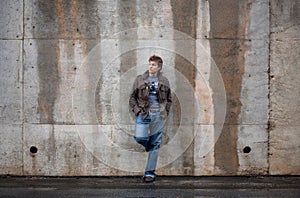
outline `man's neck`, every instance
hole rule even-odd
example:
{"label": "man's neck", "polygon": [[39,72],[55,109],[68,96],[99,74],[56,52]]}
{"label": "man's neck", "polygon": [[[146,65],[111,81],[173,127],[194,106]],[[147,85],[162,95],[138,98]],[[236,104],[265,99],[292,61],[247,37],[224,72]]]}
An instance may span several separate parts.
{"label": "man's neck", "polygon": [[153,74],[149,72],[149,76],[152,77],[157,77],[157,73]]}

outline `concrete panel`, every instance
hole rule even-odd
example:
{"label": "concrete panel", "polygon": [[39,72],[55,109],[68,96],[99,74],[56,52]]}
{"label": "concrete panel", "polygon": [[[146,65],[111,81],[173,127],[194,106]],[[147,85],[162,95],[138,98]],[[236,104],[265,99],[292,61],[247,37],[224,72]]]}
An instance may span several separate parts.
{"label": "concrete panel", "polygon": [[[25,50],[24,65],[25,69],[24,74],[24,98],[25,120],[29,123],[74,123],[72,96],[74,88],[75,77],[78,70],[85,59],[90,49],[99,42],[96,40],[91,40],[87,41],[83,40],[33,40],[29,39],[24,41],[24,52]],[[80,79],[89,82],[87,79]]]}
{"label": "concrete panel", "polygon": [[201,39],[208,38],[209,37],[210,27],[210,12],[209,1],[201,0],[202,1],[198,1],[198,5],[197,12],[198,16],[197,21],[196,37],[197,39]]}
{"label": "concrete panel", "polygon": [[206,175],[213,175],[215,174],[214,157],[214,145],[217,137],[215,138],[218,129],[219,128],[214,125],[201,125],[197,126],[196,124],[195,128],[194,147],[194,154],[193,158],[194,164],[194,174],[195,176]]}
{"label": "concrete panel", "polygon": [[241,111],[239,117],[239,123],[244,124],[260,124],[266,125],[268,122],[268,110],[269,100],[268,96],[269,82],[269,72],[268,68],[269,56],[269,44],[268,40],[252,40],[249,44],[249,46],[245,49],[243,58],[245,67],[244,72],[242,78],[242,83],[240,100],[241,102]]}
{"label": "concrete panel", "polygon": [[[299,88],[300,80],[299,75],[300,77],[300,41],[296,39],[283,39],[280,37],[273,37],[271,45],[271,56],[270,71],[271,69],[270,77],[271,75],[270,84],[270,91],[271,124],[273,125],[271,129],[277,125],[286,125],[299,126],[300,120],[300,97],[299,99],[300,92]],[[284,53],[288,51],[290,53]]]}
{"label": "concrete panel", "polygon": [[283,38],[295,39],[299,39],[300,37],[299,30],[300,32],[300,2],[297,0],[287,0],[283,2],[284,1],[278,0],[270,0],[270,13],[271,20],[270,24],[271,34],[273,36],[278,36],[279,41]]}
{"label": "concrete panel", "polygon": [[239,116],[239,123],[237,135],[237,147],[238,163],[239,165],[237,174],[242,175],[263,175],[268,174],[268,170],[269,166],[268,161],[268,125],[269,113],[268,109],[269,105],[269,100],[268,96],[269,88],[269,76],[268,72],[269,56],[269,43],[268,39],[252,39],[247,48],[244,48],[244,55],[243,59],[245,67],[242,79],[242,83],[240,100],[242,105]]}
{"label": "concrete panel", "polygon": [[[23,148],[24,154],[24,175],[41,175],[64,176],[86,176],[99,175],[103,176],[138,175],[142,174],[144,170],[148,154],[142,149],[135,142],[132,136],[122,141],[115,136],[123,137],[124,132],[113,125],[35,125],[25,124],[24,133],[24,144]],[[179,137],[171,137],[168,141],[164,140],[162,146],[159,156],[158,169],[158,174],[171,175],[193,175],[193,167],[186,166],[187,160],[192,160],[192,156],[188,159],[184,147],[184,141],[182,131]],[[166,165],[173,163],[170,167]]]}
{"label": "concrete panel", "polygon": [[[246,136],[240,136],[240,125],[267,125],[268,121],[268,46],[269,48],[268,35],[269,18],[268,11],[268,1],[237,1],[231,0],[229,1],[209,1],[210,22],[209,26],[210,30],[210,47],[211,55],[217,66],[222,76],[226,91],[227,107],[225,123],[221,133],[219,134],[215,140],[214,156],[215,166],[215,173],[222,175],[232,175],[239,174],[241,170],[239,160],[238,145],[248,140]],[[211,84],[216,87],[221,85],[215,83],[211,80]],[[216,107],[218,104],[216,98],[214,101]]]}
{"label": "concrete panel", "polygon": [[300,126],[298,125],[294,126],[284,125],[276,125],[276,127],[270,131],[270,143],[269,147],[270,147],[269,155],[270,175],[299,175],[300,171],[300,158],[299,160],[300,152],[299,146],[300,138],[300,132],[299,134]]}
{"label": "concrete panel", "polygon": [[245,39],[257,39],[268,38],[269,28],[269,0],[249,1],[251,0],[244,1],[226,0],[228,1],[217,0],[209,1],[210,13],[210,33],[209,38]]}
{"label": "concrete panel", "polygon": [[0,90],[1,95],[0,108],[0,123],[7,123],[18,124],[22,122],[22,61],[22,42],[18,41],[0,40],[0,48],[1,52],[0,61],[0,85],[1,83]]}
{"label": "concrete panel", "polygon": [[268,133],[267,129],[268,129],[267,125],[239,125],[238,134],[238,142],[237,147],[239,162],[239,168],[238,175],[264,175],[268,173],[268,166],[269,168],[268,159]]}
{"label": "concrete panel", "polygon": [[209,38],[244,38],[244,33],[243,31],[240,35],[238,31],[239,23],[238,15],[239,17],[239,3],[238,3],[234,0],[223,1],[221,0],[216,0],[214,1],[209,1],[210,13],[210,33]]}
{"label": "concrete panel", "polygon": [[271,14],[272,12],[271,26],[272,34],[271,34],[270,57],[270,141],[270,155],[269,159],[270,167],[270,174],[274,175],[279,174],[299,174],[300,170],[300,162],[299,158],[300,152],[299,144],[300,140],[299,132],[300,128],[300,99],[299,97],[300,93],[299,89],[300,79],[300,52],[299,31],[300,27],[299,22],[300,18],[299,11],[300,1],[291,0],[283,2],[275,0],[271,1],[271,2]]}
{"label": "concrete panel", "polygon": [[[268,122],[268,44],[267,40],[254,40],[250,41],[228,40],[211,40],[210,44],[212,55],[222,75],[226,92],[227,108],[225,124],[220,135],[216,132],[215,137],[216,147],[214,148],[215,156],[215,174],[227,175],[244,174],[248,174],[252,172],[255,174],[263,174],[267,173],[266,168],[266,159],[262,162],[258,161],[253,161],[253,167],[258,166],[256,170],[246,167],[241,168],[240,166],[238,149],[239,145],[246,141],[247,142],[249,137],[240,134],[240,126],[249,125],[259,126],[261,125],[265,126]],[[266,144],[261,145],[253,144],[254,149],[266,149]],[[259,142],[261,137],[254,135],[252,139]],[[262,157],[255,154],[251,158],[257,158]]]}
{"label": "concrete panel", "polygon": [[13,39],[11,40],[18,39],[22,39],[23,35],[23,1],[17,0],[3,0],[1,1],[0,2],[0,38],[3,39]]}
{"label": "concrete panel", "polygon": [[249,13],[248,17],[241,17],[240,21],[245,24],[244,30],[246,35],[246,39],[251,39],[249,40],[257,39],[267,41],[269,40],[270,26],[270,18],[269,9],[270,0],[257,0],[253,1],[250,0],[246,1],[240,1],[244,3],[241,10],[241,7],[240,10],[240,14],[243,15],[243,13]]}
{"label": "concrete panel", "polygon": [[221,73],[224,83],[226,92],[227,108],[227,114],[225,123],[232,124],[266,124],[268,119],[268,42],[263,40],[244,41],[236,40],[211,40],[210,43],[212,58]]}
{"label": "concrete panel", "polygon": [[[173,24],[171,19],[166,16],[172,16],[172,8],[168,0],[151,2],[147,1],[100,1],[96,0],[88,1],[80,1],[76,0],[70,1],[63,1],[51,2],[39,0],[25,0],[25,38],[57,38],[72,39],[87,38],[91,39],[100,38],[106,38],[118,32],[122,32],[126,35],[126,30],[143,26],[148,27],[158,27],[162,30],[158,37],[169,36],[163,32],[165,28],[173,28]],[[181,12],[186,15],[190,15],[195,19],[195,13],[185,12]]]}
{"label": "concrete panel", "polygon": [[62,38],[76,39],[79,38],[100,38],[100,29],[102,29],[99,22],[98,7],[104,3],[104,1],[95,1],[97,0],[89,1],[64,1],[60,0],[56,1],[30,0],[24,0],[25,4],[25,18],[25,38],[57,38],[55,39]]}
{"label": "concrete panel", "polygon": [[0,174],[22,175],[23,173],[23,169],[22,143],[23,139],[22,138],[22,125],[9,125],[1,124],[0,127]]}
{"label": "concrete panel", "polygon": [[[35,125],[25,124],[24,133],[24,145],[23,149],[24,153],[24,175],[41,175],[64,176],[75,176],[82,175],[80,176],[103,175],[120,175],[125,174],[120,171],[109,167],[99,160],[97,153],[102,151],[92,151],[87,149],[94,145],[85,145],[86,141],[79,134],[77,126],[73,125]],[[91,126],[85,126],[81,125],[81,129],[86,129],[87,137],[88,139],[98,138],[95,136],[91,136]],[[97,144],[93,146],[97,149]]]}

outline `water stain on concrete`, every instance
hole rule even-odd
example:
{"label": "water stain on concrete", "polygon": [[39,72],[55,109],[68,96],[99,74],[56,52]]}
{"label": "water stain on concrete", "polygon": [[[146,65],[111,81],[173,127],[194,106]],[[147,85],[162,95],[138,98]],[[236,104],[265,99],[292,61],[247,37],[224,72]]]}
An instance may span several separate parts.
{"label": "water stain on concrete", "polygon": [[[215,163],[216,169],[219,169],[221,174],[229,175],[233,175],[237,174],[239,164],[238,163],[237,146],[238,120],[242,105],[240,100],[241,96],[242,80],[244,72],[244,56],[245,52],[248,47],[245,40],[241,38],[245,35],[247,24],[248,26],[249,11],[250,7],[244,7],[243,2],[231,0],[229,1],[210,1],[211,37],[214,38],[210,41],[211,47],[211,51],[212,57],[218,67],[223,79],[225,87],[227,100],[227,106],[225,123],[221,133],[215,145]],[[219,86],[213,84],[212,82],[212,86]],[[213,105],[217,107],[217,104]]]}
{"label": "water stain on concrete", "polygon": [[59,49],[56,41],[53,47],[51,43],[37,42],[38,50],[38,58],[37,62],[38,66],[39,86],[38,103],[38,112],[40,116],[40,123],[46,123],[51,124],[55,123],[54,113],[54,109],[55,103],[59,89],[60,77],[58,65],[58,58],[57,54],[59,54]]}
{"label": "water stain on concrete", "polygon": [[[59,53],[58,42],[37,41],[37,63],[39,82],[38,107],[38,113],[40,116],[40,123],[55,123],[54,116],[54,107],[58,92],[60,79],[58,64],[58,55]],[[41,13],[45,13],[45,15],[41,16],[46,18],[51,17],[46,13],[49,13],[49,9],[52,9],[53,7],[38,0],[37,6]]]}
{"label": "water stain on concrete", "polygon": [[[178,31],[182,32],[192,37],[192,38],[196,38],[196,27],[197,21],[196,17],[197,15],[197,11],[198,1],[192,0],[185,1],[171,0],[171,4],[173,17],[173,28]],[[191,63],[179,54],[175,54],[175,58],[174,63],[176,70],[188,79],[191,86],[195,87],[195,81],[194,83],[195,77],[195,47],[191,47],[190,50],[191,58],[190,56]],[[194,143],[192,143],[184,153],[177,161],[182,161],[183,169],[189,171],[184,174],[193,174],[194,170]],[[174,103],[172,108],[174,112],[180,112],[179,109],[182,108],[190,108],[189,110],[185,109],[185,110],[190,112],[190,120],[192,120],[194,116],[193,102],[191,102],[191,107],[181,107],[179,103],[178,104]],[[176,49],[180,49],[182,47],[180,43],[175,41],[175,45],[175,51],[181,51]]]}
{"label": "water stain on concrete", "polygon": [[193,38],[196,38],[196,29],[197,13],[198,1],[196,0],[188,0],[184,1],[178,0],[171,0],[170,2],[172,7],[173,19],[173,28],[186,34],[187,34]]}

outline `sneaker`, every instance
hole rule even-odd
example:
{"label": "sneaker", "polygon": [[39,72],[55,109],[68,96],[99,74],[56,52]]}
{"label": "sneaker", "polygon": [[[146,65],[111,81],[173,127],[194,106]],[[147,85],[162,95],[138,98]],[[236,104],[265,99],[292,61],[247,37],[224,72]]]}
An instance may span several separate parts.
{"label": "sneaker", "polygon": [[155,181],[155,176],[147,175],[148,176],[143,176],[143,181],[147,183],[150,183]]}

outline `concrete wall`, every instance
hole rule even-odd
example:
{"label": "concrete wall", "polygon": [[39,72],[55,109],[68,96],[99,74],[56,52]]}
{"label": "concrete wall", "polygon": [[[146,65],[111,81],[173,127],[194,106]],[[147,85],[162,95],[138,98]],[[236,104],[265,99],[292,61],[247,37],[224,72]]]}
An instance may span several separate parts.
{"label": "concrete wall", "polygon": [[73,176],[116,175],[140,175],[144,168],[147,155],[133,140],[134,118],[127,106],[129,93],[135,76],[146,70],[148,57],[153,54],[161,55],[164,60],[164,73],[170,80],[174,100],[171,114],[168,118],[158,164],[158,174],[165,175],[255,175],[300,174],[299,125],[300,121],[299,78],[300,74],[299,55],[299,3],[295,0],[284,1],[274,0],[197,0],[171,0],[149,1],[143,0],[113,1],[57,0],[53,1],[31,0],[2,0],[0,4],[1,85],[0,120],[0,174]]}
{"label": "concrete wall", "polygon": [[270,150],[269,157],[270,169],[270,174],[299,174],[300,170],[300,159],[295,156],[300,156],[299,142],[300,144],[300,97],[299,99],[300,92],[299,88],[300,80],[300,33],[300,1],[286,1],[283,3],[280,1],[273,0],[271,6],[271,24],[270,28],[271,32],[270,38],[271,42],[270,49],[270,129],[269,127],[270,135],[269,144]]}

